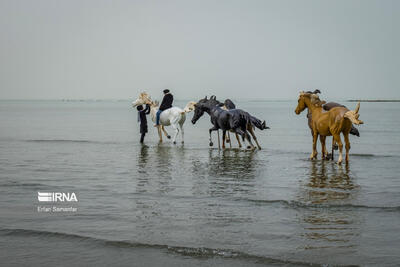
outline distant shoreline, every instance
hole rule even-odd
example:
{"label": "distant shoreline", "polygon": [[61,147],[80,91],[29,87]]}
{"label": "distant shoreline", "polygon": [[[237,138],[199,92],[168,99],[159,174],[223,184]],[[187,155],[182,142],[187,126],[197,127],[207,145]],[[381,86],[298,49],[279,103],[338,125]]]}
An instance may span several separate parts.
{"label": "distant shoreline", "polygon": [[350,99],[352,100],[347,100],[347,102],[400,102],[400,100],[381,100],[377,99],[365,100],[360,100]]}

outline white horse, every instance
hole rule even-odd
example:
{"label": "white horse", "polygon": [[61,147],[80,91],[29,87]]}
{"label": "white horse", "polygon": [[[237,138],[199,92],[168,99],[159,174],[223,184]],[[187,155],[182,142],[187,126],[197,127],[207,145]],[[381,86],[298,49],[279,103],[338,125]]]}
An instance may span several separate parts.
{"label": "white horse", "polygon": [[[178,107],[173,107],[163,111],[160,115],[160,127],[157,127],[160,140],[158,141],[162,142],[162,135],[161,131],[163,131],[167,138],[172,138],[168,134],[164,128],[164,126],[171,126],[175,129],[175,134],[172,141],[176,145],[176,139],[180,131],[181,135],[183,144],[184,142],[184,134],[183,125],[186,119],[185,113],[192,111],[188,109],[183,110]],[[142,92],[136,100],[132,102],[132,106],[135,107],[139,105],[148,104],[150,105],[150,114],[153,122],[156,123],[156,114],[159,108],[158,101],[152,101],[150,96],[146,93]]]}

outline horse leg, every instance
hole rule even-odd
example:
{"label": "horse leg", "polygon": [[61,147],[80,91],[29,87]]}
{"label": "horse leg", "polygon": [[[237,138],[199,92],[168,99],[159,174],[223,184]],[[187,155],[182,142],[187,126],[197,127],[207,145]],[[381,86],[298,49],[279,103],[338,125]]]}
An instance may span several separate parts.
{"label": "horse leg", "polygon": [[157,129],[159,137],[159,141],[161,144],[163,140],[162,139],[161,128],[160,124],[158,127],[157,125]]}
{"label": "horse leg", "polygon": [[161,124],[161,128],[163,132],[168,139],[172,138],[170,137],[172,136],[168,135],[167,131],[166,131],[164,126],[162,125]]}
{"label": "horse leg", "polygon": [[257,145],[258,149],[262,150],[261,149],[261,146],[260,146],[256,137],[252,126],[250,124],[250,127],[248,127],[248,130],[255,141],[255,142]]}
{"label": "horse leg", "polygon": [[343,146],[340,136],[340,132],[339,134],[335,134],[334,137],[335,142],[338,144],[339,150],[339,158],[337,164],[341,164],[343,159],[342,158],[342,152]]}
{"label": "horse leg", "polygon": [[228,130],[228,135],[226,135],[226,139],[225,137],[227,143],[230,143],[230,137],[229,132]]}
{"label": "horse leg", "polygon": [[240,141],[240,139],[238,135],[239,134],[235,132],[235,135],[240,149],[242,146],[242,145]]}
{"label": "horse leg", "polygon": [[313,136],[313,142],[312,149],[313,149],[312,153],[310,157],[311,160],[316,158],[316,157],[318,153],[317,152],[317,148],[316,150],[317,145],[318,133],[315,133],[314,131]]}
{"label": "horse leg", "polygon": [[219,129],[217,131],[218,144],[218,148],[220,151],[221,145],[220,147],[220,142]]}
{"label": "horse leg", "polygon": [[242,138],[244,143],[245,135],[245,133],[242,129],[238,128],[237,128],[233,130],[235,132],[236,136],[238,139],[239,145],[240,143],[238,136],[239,134]]}
{"label": "horse leg", "polygon": [[227,143],[229,139],[229,141],[230,148],[232,148],[232,144],[230,136],[230,131],[226,132],[228,133],[227,138]]}
{"label": "horse leg", "polygon": [[325,146],[326,136],[324,136],[320,135],[321,151],[322,149],[321,154],[322,152],[322,158],[323,160],[327,158],[326,155],[326,148]]}
{"label": "horse leg", "polygon": [[247,132],[247,130],[237,129],[236,128],[237,133],[241,134],[243,138],[244,137],[249,143],[251,145],[247,148],[254,150],[255,148],[256,147],[252,144],[250,135]]}
{"label": "horse leg", "polygon": [[349,153],[350,147],[349,134],[347,133],[348,134],[344,134],[344,138],[346,151],[346,155],[345,157],[346,165],[349,161]]}
{"label": "horse leg", "polygon": [[245,131],[245,136],[248,141],[250,145],[250,149],[253,150],[257,148],[253,145],[253,144],[251,140],[251,138],[249,134],[248,135],[247,131]]}
{"label": "horse leg", "polygon": [[210,128],[209,131],[209,141],[210,141],[209,145],[212,146],[213,146],[213,144],[211,136],[212,131],[218,130],[218,127],[217,129],[215,125],[214,127]]}
{"label": "horse leg", "polygon": [[175,123],[171,123],[171,125],[175,131],[175,133],[173,137],[173,144],[176,144],[176,139],[178,135],[179,131],[179,129],[177,125],[177,122],[173,122]]}
{"label": "horse leg", "polygon": [[222,135],[222,141],[223,139],[222,144],[222,149],[225,149],[225,142],[226,134],[226,130],[221,131],[223,132]]}
{"label": "horse leg", "polygon": [[179,124],[181,135],[182,139],[181,143],[182,141],[182,145],[184,142],[184,132],[183,125],[181,124]]}

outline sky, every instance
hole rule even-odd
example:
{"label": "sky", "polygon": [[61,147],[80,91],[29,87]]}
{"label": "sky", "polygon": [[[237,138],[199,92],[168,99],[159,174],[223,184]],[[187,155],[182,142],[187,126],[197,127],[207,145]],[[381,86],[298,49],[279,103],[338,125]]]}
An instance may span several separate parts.
{"label": "sky", "polygon": [[228,0],[181,0],[140,1],[64,0],[0,0],[0,99],[135,99],[141,91],[146,91],[155,98],[161,98],[163,89],[169,88],[177,99],[197,99],[214,93],[218,98],[247,99],[296,99],[300,90],[321,89],[324,98],[345,99],[400,99],[400,1],[382,0],[308,1]]}

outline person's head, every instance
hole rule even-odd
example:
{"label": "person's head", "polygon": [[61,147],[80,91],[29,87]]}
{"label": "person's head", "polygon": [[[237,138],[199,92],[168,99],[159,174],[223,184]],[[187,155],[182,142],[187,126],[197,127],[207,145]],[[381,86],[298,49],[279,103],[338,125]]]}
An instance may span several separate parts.
{"label": "person's head", "polygon": [[168,89],[164,89],[163,92],[165,94],[167,94],[171,91]]}
{"label": "person's head", "polygon": [[143,105],[138,105],[137,108],[138,112],[139,111],[143,110]]}

